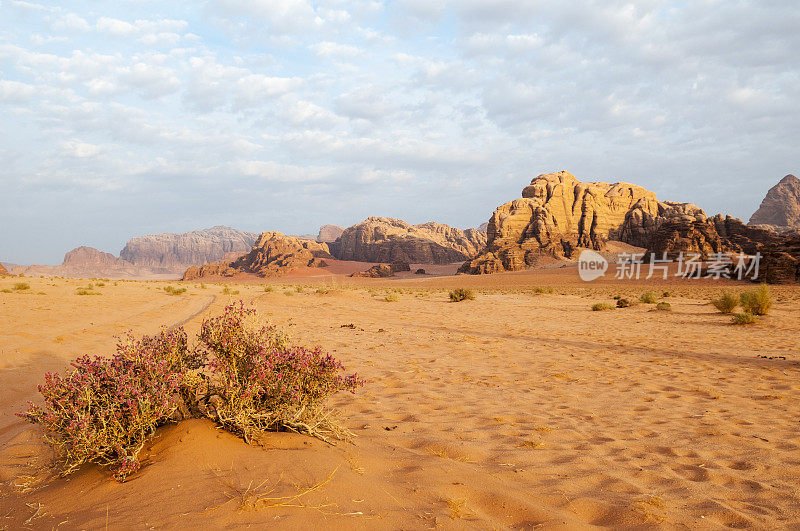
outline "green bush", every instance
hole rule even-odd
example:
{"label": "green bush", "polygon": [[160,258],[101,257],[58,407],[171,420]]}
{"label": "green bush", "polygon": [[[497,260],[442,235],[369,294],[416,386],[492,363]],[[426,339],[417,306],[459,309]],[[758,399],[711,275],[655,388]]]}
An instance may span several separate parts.
{"label": "green bush", "polygon": [[176,296],[184,293],[188,290],[184,287],[180,288],[176,288],[172,286],[166,286],[165,288],[164,286],[164,291],[170,295]]}
{"label": "green bush", "polygon": [[647,292],[643,294],[642,294],[640,298],[640,302],[647,304],[655,304],[658,302],[658,298],[654,292]]}
{"label": "green bush", "polygon": [[31,286],[27,283],[23,282],[18,282],[13,285],[13,290],[16,291],[22,291],[29,290]]}
{"label": "green bush", "polygon": [[624,308],[632,306],[632,304],[628,299],[624,298],[619,298],[616,303],[616,307],[619,308]]}
{"label": "green bush", "polygon": [[711,304],[720,312],[724,314],[731,314],[738,305],[738,300],[735,295],[728,292],[723,292],[719,298],[711,300]]}
{"label": "green bush", "polygon": [[615,307],[608,303],[600,302],[595,304],[591,307],[592,311],[598,311],[611,310]]}
{"label": "green bush", "polygon": [[757,322],[756,316],[748,312],[734,314],[731,322],[734,325],[744,325],[753,324]]}
{"label": "green bush", "polygon": [[458,288],[449,292],[449,297],[451,302],[460,302],[466,300],[474,300],[475,296],[472,290],[467,289],[463,288]]}
{"label": "green bush", "polygon": [[773,299],[769,288],[766,284],[762,284],[757,290],[743,292],[740,297],[740,302],[745,312],[760,316],[768,314],[773,304]]}
{"label": "green bush", "polygon": [[660,302],[656,305],[656,309],[660,311],[671,311],[671,304],[667,302]]}

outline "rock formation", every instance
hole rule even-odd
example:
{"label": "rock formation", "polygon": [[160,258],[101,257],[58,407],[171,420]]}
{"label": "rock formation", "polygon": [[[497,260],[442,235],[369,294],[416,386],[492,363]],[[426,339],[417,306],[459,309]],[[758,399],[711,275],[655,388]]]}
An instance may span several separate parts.
{"label": "rock formation", "polygon": [[324,259],[332,259],[327,244],[285,235],[279,232],[263,232],[258,238],[250,252],[231,262],[218,262],[197,266],[188,267],[182,279],[189,280],[212,276],[234,276],[241,273],[249,273],[264,277],[283,274],[300,267],[323,267],[327,265]]}
{"label": "rock formation", "polygon": [[0,265],[0,277],[10,275],[9,271],[1,264]]}
{"label": "rock formation", "polygon": [[486,244],[486,234],[474,229],[463,230],[433,222],[417,225],[410,225],[404,221],[391,218],[371,217],[362,222],[347,228],[336,241],[331,244],[331,252],[340,260],[389,263],[395,262],[444,264],[462,261],[476,256]]}
{"label": "rock formation", "polygon": [[800,282],[800,234],[796,233],[787,237],[778,243],[765,246],[760,251],[763,256],[760,264],[759,277],[768,283],[795,283]]}
{"label": "rock formation", "polygon": [[769,225],[779,227],[794,227],[800,229],[800,179],[792,175],[786,175],[780,182],[769,190],[755,213],[750,218],[748,225]]}
{"label": "rock formation", "polygon": [[487,247],[479,257],[462,265],[459,271],[473,274],[525,269],[534,265],[543,256],[565,259],[575,258],[576,249],[587,248],[602,252],[609,240],[615,240],[646,249],[660,257],[664,252],[673,259],[680,253],[700,253],[704,258],[716,252],[741,252],[752,254],[769,245],[777,245],[783,238],[773,231],[745,225],[738,219],[719,215],[709,219],[700,207],[687,203],[658,201],[654,193],[635,185],[624,183],[582,183],[569,173],[564,171],[537,176],[523,191],[523,197],[500,206],[489,221]]}
{"label": "rock formation", "polygon": [[394,276],[396,272],[410,271],[410,266],[408,263],[400,262],[395,262],[390,264],[385,263],[377,264],[362,272],[353,273],[350,277],[384,278]]}
{"label": "rock formation", "polygon": [[80,246],[66,253],[62,263],[56,266],[38,265],[27,266],[24,270],[24,274],[30,276],[63,276],[77,278],[103,278],[107,277],[114,278],[127,278],[145,276],[153,272],[138,267],[109,253],[100,251],[92,247]]}
{"label": "rock formation", "polygon": [[222,226],[216,226],[211,228],[179,234],[166,233],[137,237],[130,240],[119,254],[121,258],[137,266],[163,273],[179,273],[185,271],[189,266],[206,264],[210,262],[222,260],[226,253],[246,254],[253,246],[258,235]]}
{"label": "rock formation", "polygon": [[322,243],[329,243],[333,242],[342,235],[345,229],[337,225],[326,224],[319,228],[319,232],[316,238],[316,241]]}

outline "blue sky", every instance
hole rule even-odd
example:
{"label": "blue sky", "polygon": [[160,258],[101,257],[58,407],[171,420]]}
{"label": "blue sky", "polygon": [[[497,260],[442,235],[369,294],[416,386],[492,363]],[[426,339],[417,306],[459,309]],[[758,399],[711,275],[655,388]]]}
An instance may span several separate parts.
{"label": "blue sky", "polygon": [[566,168],[582,180],[628,181],[653,189],[661,199],[694,202],[711,214],[721,212],[747,219],[766,192],[786,173],[798,173],[800,4],[775,1],[661,1],[363,0],[254,0],[71,2],[0,1],[0,225],[7,229],[0,240],[0,259],[18,263],[59,263],[67,250],[84,243],[117,254],[129,237],[158,232],[179,232],[223,224],[247,230],[313,234],[324,223],[350,225],[370,215],[396,216],[414,223],[434,220],[465,228],[487,221],[496,206],[516,198],[534,175]]}

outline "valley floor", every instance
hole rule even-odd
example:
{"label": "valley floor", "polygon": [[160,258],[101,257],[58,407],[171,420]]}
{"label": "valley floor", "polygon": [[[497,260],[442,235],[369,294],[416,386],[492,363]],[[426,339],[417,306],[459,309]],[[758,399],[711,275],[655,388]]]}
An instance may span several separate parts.
{"label": "valley floor", "polygon": [[[403,278],[398,280],[285,278],[265,292],[267,281],[238,284],[182,283],[189,291],[174,297],[164,292],[165,282],[110,281],[92,288],[101,295],[79,296],[75,291],[90,280],[0,278],[0,289],[24,279],[31,289],[0,296],[0,528],[143,528],[278,526],[282,528],[579,528],[628,526],[697,527],[799,527],[800,518],[800,287],[774,287],[777,302],[771,315],[748,327],[735,327],[706,302],[726,287],[737,292],[750,286],[696,281],[579,283],[573,268],[476,277]],[[184,325],[192,336],[202,320],[238,298],[256,305],[262,317],[287,329],[298,344],[323,346],[368,382],[356,395],[339,395],[331,402],[357,438],[334,446],[296,434],[270,433],[259,446],[249,446],[206,421],[193,420],[162,428],[144,451],[144,468],[122,485],[109,480],[106,472],[91,465],[64,479],[51,478],[48,466],[53,456],[42,442],[40,429],[13,416],[38,398],[36,387],[46,371],[63,371],[78,354],[113,352],[115,333],[156,333],[161,325]],[[635,299],[651,289],[672,305],[672,311],[655,311],[652,304],[592,313],[591,304],[620,295]],[[476,291],[476,300],[450,304],[447,289],[468,286]]]}

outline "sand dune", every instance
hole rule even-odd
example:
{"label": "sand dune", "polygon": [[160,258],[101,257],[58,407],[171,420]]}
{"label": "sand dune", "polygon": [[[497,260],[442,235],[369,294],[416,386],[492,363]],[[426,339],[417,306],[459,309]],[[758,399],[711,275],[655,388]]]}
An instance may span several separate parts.
{"label": "sand dune", "polygon": [[[477,277],[402,278],[393,280],[297,277],[271,281],[275,289],[264,293],[262,280],[230,286],[226,295],[222,285],[186,283],[187,294],[169,297],[160,282],[107,282],[98,296],[75,296],[75,288],[86,281],[28,279],[32,292],[0,295],[0,528],[55,528],[223,527],[349,528],[578,528],[650,525],[666,527],[799,527],[800,420],[800,288],[777,287],[774,313],[751,327],[734,327],[705,302],[722,285],[708,281],[579,283],[572,268]],[[297,434],[270,433],[259,446],[250,446],[207,421],[193,420],[162,428],[145,450],[145,467],[123,484],[112,482],[104,470],[90,466],[67,478],[53,478],[47,466],[52,457],[35,427],[12,415],[37,397],[36,387],[46,370],[63,370],[77,354],[113,352],[114,333],[153,333],[162,325],[184,324],[193,333],[203,318],[237,298],[255,303],[264,318],[289,329],[297,343],[322,346],[369,381],[357,395],[337,396],[333,402],[356,439],[333,446]],[[652,304],[604,312],[590,312],[590,304],[619,295],[637,297],[645,290],[670,291],[671,312],[652,311]],[[447,288],[471,285],[478,293],[475,301],[448,303]],[[535,293],[534,286],[553,286],[553,293]],[[384,301],[390,291],[399,301]],[[736,291],[748,286],[729,284]]]}

